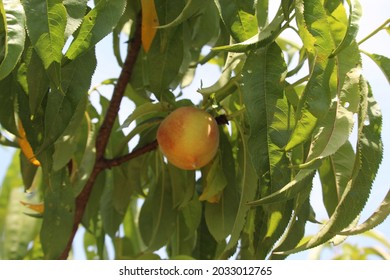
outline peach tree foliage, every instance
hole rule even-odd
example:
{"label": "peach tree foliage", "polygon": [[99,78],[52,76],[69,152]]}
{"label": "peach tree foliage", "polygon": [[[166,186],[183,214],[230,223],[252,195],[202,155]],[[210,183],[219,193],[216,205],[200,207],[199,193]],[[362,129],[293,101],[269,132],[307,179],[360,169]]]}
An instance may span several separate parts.
{"label": "peach tree foliage", "polygon": [[[368,82],[362,75],[361,52],[356,36],[362,11],[358,0],[282,0],[275,16],[268,16],[268,1],[262,0],[185,0],[97,1],[77,0],[1,0],[0,5],[1,54],[0,58],[0,143],[17,149],[0,190],[0,257],[4,259],[64,259],[72,256],[72,244],[84,247],[87,259],[108,258],[108,238],[112,241],[114,257],[120,259],[192,258],[197,259],[284,259],[290,254],[318,246],[340,237],[365,232],[382,222],[390,212],[389,195],[367,221],[357,219],[367,200],[382,157],[381,128],[381,112]],[[217,155],[208,165],[197,171],[181,170],[166,162],[158,148],[156,131],[161,120],[176,107],[195,105],[213,115],[219,122],[220,140]],[[92,105],[89,94],[92,90],[91,79],[96,67],[95,45],[110,33],[113,39],[112,49],[122,70],[118,77],[109,77],[101,83],[112,85],[113,91],[110,99],[100,95],[101,111]],[[217,63],[222,71],[216,84],[191,93],[202,101],[197,104],[178,93],[192,82],[194,75],[208,75],[197,70],[199,65]],[[312,237],[305,234],[307,224],[317,222],[310,198],[316,173],[322,187],[322,202],[329,215]],[[365,53],[376,63],[389,81],[390,77],[390,59],[379,54]],[[20,123],[24,127],[26,138],[40,166],[34,165],[22,150]],[[120,124],[117,117],[123,97],[135,104],[125,122]],[[293,30],[301,40],[297,44],[283,38],[284,30]],[[82,228],[83,244],[74,243],[75,233]],[[387,22],[368,37],[389,26]],[[124,44],[129,45],[125,54],[119,47]]]}

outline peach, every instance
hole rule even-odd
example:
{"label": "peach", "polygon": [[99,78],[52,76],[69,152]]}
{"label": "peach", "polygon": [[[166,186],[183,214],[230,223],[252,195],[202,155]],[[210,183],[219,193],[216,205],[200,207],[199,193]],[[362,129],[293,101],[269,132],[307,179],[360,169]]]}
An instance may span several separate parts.
{"label": "peach", "polygon": [[218,126],[214,118],[208,113],[197,108],[196,107],[181,107],[175,110],[166,117],[161,123],[157,132],[157,139],[160,149],[170,163],[184,170],[193,170],[201,168],[211,161],[217,153],[219,142],[219,135]]}

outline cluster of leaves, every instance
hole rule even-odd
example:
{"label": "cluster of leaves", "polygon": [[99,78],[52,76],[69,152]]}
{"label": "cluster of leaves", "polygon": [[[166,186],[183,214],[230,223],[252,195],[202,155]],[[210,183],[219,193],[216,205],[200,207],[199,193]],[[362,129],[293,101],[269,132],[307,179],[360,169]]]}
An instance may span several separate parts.
{"label": "cluster of leaves", "polygon": [[[90,8],[86,0],[5,0],[0,2],[1,20],[0,106],[1,144],[19,148],[18,120],[22,123],[28,140],[41,166],[36,166],[22,153],[15,156],[0,192],[0,258],[58,258],[63,255],[78,226],[74,216],[82,215],[81,223],[85,230],[84,243],[87,258],[107,258],[106,236],[111,237],[116,258],[160,258],[156,251],[165,247],[168,258],[225,259],[234,256],[239,259],[283,259],[292,253],[312,248],[336,238],[366,231],[383,221],[389,214],[390,194],[367,221],[357,227],[359,215],[367,200],[382,157],[381,128],[381,112],[368,84],[361,73],[361,51],[356,39],[361,9],[358,1],[324,0],[282,0],[275,17],[268,17],[268,1],[194,0],[180,1],[167,0],[115,1],[97,0]],[[123,94],[135,104],[135,109],[122,125],[115,119],[104,154],[104,159],[119,159],[153,143],[159,122],[174,108],[194,103],[174,93],[192,83],[198,64],[219,63],[223,71],[214,86],[198,89],[203,101],[196,105],[216,116],[225,115],[230,124],[220,126],[220,147],[216,158],[201,171],[183,171],[167,163],[158,150],[151,148],[117,164],[97,168],[97,163],[108,163],[95,154],[108,109],[113,102],[100,95],[101,113],[92,105],[88,94],[96,63],[94,46],[109,33],[113,34],[113,51],[124,72],[132,74]],[[310,198],[315,173],[319,175],[325,207],[329,217],[315,236],[305,237],[305,224],[316,221]],[[120,33],[129,33],[130,53],[137,36],[140,12],[142,16],[142,46],[134,65],[127,70],[120,51]],[[368,54],[390,80],[390,59],[377,54]],[[279,36],[287,29],[294,30],[302,40],[299,46]],[[84,210],[76,202],[88,183],[94,186],[87,195],[88,202]],[[25,215],[20,200],[39,214]],[[119,79],[109,79],[103,83],[119,87]],[[213,47],[206,56],[201,51],[205,45]],[[30,196],[20,195],[21,184]],[[308,74],[302,78],[296,78],[302,71]],[[136,141],[135,147],[129,147],[129,141]],[[131,133],[123,133],[132,124]],[[349,140],[353,132],[356,142]],[[33,204],[42,200],[44,205]]]}

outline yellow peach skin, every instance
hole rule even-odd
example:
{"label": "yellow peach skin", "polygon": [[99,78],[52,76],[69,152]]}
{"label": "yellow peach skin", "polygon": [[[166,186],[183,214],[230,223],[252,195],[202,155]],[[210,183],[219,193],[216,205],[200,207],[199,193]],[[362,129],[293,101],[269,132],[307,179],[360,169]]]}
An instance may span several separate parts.
{"label": "yellow peach skin", "polygon": [[182,169],[189,170],[194,170],[203,167],[213,159],[218,149],[219,141],[219,135],[218,126],[214,118],[206,112],[194,107],[180,107],[168,115],[161,123],[157,132],[157,139],[160,149],[170,163]]}

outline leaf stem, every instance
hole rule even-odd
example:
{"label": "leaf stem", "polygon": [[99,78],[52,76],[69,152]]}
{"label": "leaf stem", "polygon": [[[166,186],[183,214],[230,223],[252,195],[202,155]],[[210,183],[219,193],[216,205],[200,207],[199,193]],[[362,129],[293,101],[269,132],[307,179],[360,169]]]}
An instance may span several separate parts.
{"label": "leaf stem", "polygon": [[360,45],[372,37],[377,33],[386,27],[386,25],[390,23],[390,18],[388,19],[381,25],[365,37],[357,43],[359,44],[357,45]]}

